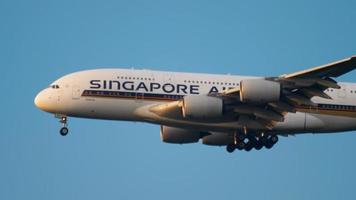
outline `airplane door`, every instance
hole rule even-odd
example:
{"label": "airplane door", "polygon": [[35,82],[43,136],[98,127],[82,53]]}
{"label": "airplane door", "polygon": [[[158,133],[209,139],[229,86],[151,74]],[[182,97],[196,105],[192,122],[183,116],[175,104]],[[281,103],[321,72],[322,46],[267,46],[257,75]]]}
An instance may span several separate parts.
{"label": "airplane door", "polygon": [[80,91],[80,87],[78,85],[74,85],[73,87],[72,85],[72,98],[73,100],[77,100],[80,99],[80,94],[81,96]]}

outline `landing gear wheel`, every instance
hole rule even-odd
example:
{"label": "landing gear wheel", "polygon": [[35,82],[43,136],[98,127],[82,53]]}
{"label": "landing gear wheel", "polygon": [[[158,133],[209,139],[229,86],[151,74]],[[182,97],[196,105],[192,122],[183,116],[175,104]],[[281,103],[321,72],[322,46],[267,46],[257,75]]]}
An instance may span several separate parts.
{"label": "landing gear wheel", "polygon": [[251,151],[254,146],[254,143],[250,141],[246,144],[245,149],[245,151]]}
{"label": "landing gear wheel", "polygon": [[68,119],[67,121],[67,116],[59,114],[55,114],[55,117],[60,119],[59,120],[59,121],[62,125],[62,127],[59,132],[60,132],[60,135],[65,136],[69,133],[69,128],[68,130],[67,125]]}
{"label": "landing gear wheel", "polygon": [[275,136],[271,136],[270,140],[273,145],[277,143],[278,141],[278,136],[274,135]]}
{"label": "landing gear wheel", "polygon": [[68,128],[66,127],[64,127],[60,129],[60,133],[62,136],[66,136],[69,132]]}
{"label": "landing gear wheel", "polygon": [[261,150],[263,146],[263,143],[259,141],[255,144],[254,148],[257,150]]}
{"label": "landing gear wheel", "polygon": [[256,150],[260,150],[264,147],[264,143],[265,144],[267,140],[264,134],[263,133],[259,135],[258,134],[257,139],[255,145],[254,149],[255,148]]}
{"label": "landing gear wheel", "polygon": [[239,141],[238,143],[237,141],[236,148],[236,149],[241,150],[243,150],[246,146],[245,142],[243,141]]}
{"label": "landing gear wheel", "polygon": [[259,141],[263,144],[266,144],[268,141],[268,136],[266,135],[262,135],[264,136],[261,136]]}
{"label": "landing gear wheel", "polygon": [[271,136],[270,136],[265,144],[265,146],[267,149],[271,149],[278,141],[278,136],[274,135],[273,135]]}
{"label": "landing gear wheel", "polygon": [[273,144],[269,142],[268,141],[265,145],[265,146],[267,149],[271,149],[273,146]]}
{"label": "landing gear wheel", "polygon": [[258,142],[259,141],[257,141],[255,136],[250,136],[249,138],[248,136],[248,141],[246,145],[245,150],[248,151],[252,150],[254,147],[255,149],[255,147]]}
{"label": "landing gear wheel", "polygon": [[235,151],[236,147],[235,149],[235,145],[231,144],[227,145],[226,148],[227,152],[231,153]]}

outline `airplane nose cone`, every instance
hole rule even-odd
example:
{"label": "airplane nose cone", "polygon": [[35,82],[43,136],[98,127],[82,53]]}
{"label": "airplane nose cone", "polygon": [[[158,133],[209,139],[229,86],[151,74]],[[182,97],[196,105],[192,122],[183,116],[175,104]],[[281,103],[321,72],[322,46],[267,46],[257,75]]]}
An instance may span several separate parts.
{"label": "airplane nose cone", "polygon": [[41,109],[43,106],[43,100],[41,96],[42,96],[41,93],[41,92],[37,94],[34,100],[34,104],[37,105],[35,106]]}
{"label": "airplane nose cone", "polygon": [[49,104],[48,98],[46,94],[45,93],[44,89],[43,91],[39,92],[36,96],[34,100],[34,105],[35,103],[36,107],[44,111],[48,111],[50,105]]}

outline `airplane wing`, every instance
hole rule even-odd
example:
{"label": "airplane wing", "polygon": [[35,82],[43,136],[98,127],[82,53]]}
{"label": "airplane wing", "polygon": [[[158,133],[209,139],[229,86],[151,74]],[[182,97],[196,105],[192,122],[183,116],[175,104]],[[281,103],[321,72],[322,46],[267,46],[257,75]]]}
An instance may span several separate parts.
{"label": "airplane wing", "polygon": [[323,91],[328,88],[341,89],[337,82],[333,79],[351,71],[356,68],[356,56],[348,58],[328,64],[294,73],[281,76],[273,80],[280,82],[286,92],[290,94],[285,96],[290,100],[298,104],[312,105],[314,104],[310,100],[312,97],[317,96],[323,98],[330,99],[332,98]]}
{"label": "airplane wing", "polygon": [[327,78],[333,77],[335,78],[340,76],[351,71],[356,68],[356,56],[351,56],[353,57],[348,58],[338,61],[324,65],[309,69],[290,74],[286,75],[283,75],[284,78]]}
{"label": "airplane wing", "polygon": [[[348,58],[321,66],[305,70],[294,73],[283,75],[279,77],[266,78],[266,80],[274,81],[280,83],[282,88],[280,101],[268,102],[266,104],[258,105],[239,105],[234,109],[237,113],[251,115],[258,120],[262,120],[262,123],[266,124],[266,128],[271,129],[276,123],[284,120],[284,115],[289,112],[296,112],[298,107],[305,107],[316,106],[316,104],[310,99],[317,96],[322,98],[331,99],[331,97],[324,92],[328,88],[340,89],[340,87],[334,79],[331,79],[338,77],[355,69],[356,67],[356,56]],[[224,97],[234,97],[235,99],[241,95],[241,89],[234,88],[223,92],[220,95]]]}
{"label": "airplane wing", "polygon": [[[317,105],[311,100],[314,97],[319,97],[328,99],[332,98],[324,92],[328,88],[341,89],[337,82],[333,79],[351,71],[356,68],[356,56],[345,59],[328,64],[294,73],[284,75],[277,77],[269,77],[257,80],[261,83],[257,86],[250,87],[249,89],[257,88],[266,84],[273,84],[277,83],[280,88],[280,95],[277,100],[266,101],[260,103],[245,101],[243,97],[246,89],[243,87],[243,81],[238,87],[223,91],[224,92],[210,94],[207,96],[212,96],[224,99],[225,107],[238,116],[238,122],[241,124],[246,124],[246,128],[254,129],[257,123],[266,130],[271,130],[279,122],[284,121],[284,116],[290,112],[295,113],[298,108],[309,108]],[[184,105],[180,101],[179,101],[161,105],[155,106],[151,108],[151,111],[161,115],[174,117],[181,116],[180,108]],[[261,96],[270,94],[262,92]],[[248,124],[255,124],[252,126],[248,126]]]}

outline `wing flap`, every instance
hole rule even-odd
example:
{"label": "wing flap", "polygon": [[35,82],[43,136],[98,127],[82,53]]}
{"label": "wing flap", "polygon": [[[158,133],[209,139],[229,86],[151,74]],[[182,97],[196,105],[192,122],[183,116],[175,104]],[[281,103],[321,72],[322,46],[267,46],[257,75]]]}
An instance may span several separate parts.
{"label": "wing flap", "polygon": [[280,101],[278,102],[272,102],[268,103],[268,105],[277,110],[281,112],[288,112],[295,113],[296,111],[296,109],[291,105],[287,103]]}
{"label": "wing flap", "polygon": [[298,105],[306,105],[311,106],[315,106],[317,105],[308,98],[300,95],[295,94],[291,94],[291,95],[286,96],[287,99],[294,103]]}
{"label": "wing flap", "polygon": [[301,91],[302,93],[310,98],[314,97],[315,96],[316,96],[327,99],[332,99],[331,97],[324,92],[320,90],[313,88],[305,88],[301,89]]}

